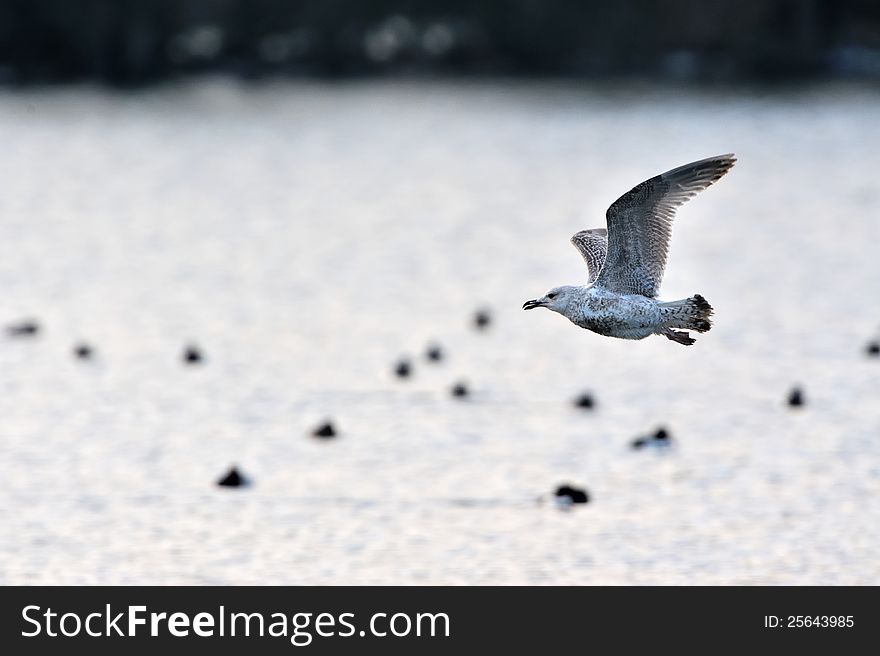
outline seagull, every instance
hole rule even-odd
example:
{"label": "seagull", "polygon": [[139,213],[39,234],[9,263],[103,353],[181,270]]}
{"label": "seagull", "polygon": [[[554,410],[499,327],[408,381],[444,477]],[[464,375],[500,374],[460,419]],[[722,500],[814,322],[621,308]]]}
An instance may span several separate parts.
{"label": "seagull", "polygon": [[616,200],[606,212],[607,229],[599,228],[580,231],[570,239],[586,262],[589,273],[587,285],[555,287],[542,297],[524,303],[523,310],[543,307],[563,315],[577,326],[605,336],[635,340],[643,339],[651,335],[660,335],[682,345],[692,345],[695,341],[687,331],[706,332],[711,328],[712,306],[699,294],[677,301],[661,302],[657,298],[665,267],[675,212],[678,207],[722,177],[735,164],[734,154],[725,154],[685,164],[643,182]]}

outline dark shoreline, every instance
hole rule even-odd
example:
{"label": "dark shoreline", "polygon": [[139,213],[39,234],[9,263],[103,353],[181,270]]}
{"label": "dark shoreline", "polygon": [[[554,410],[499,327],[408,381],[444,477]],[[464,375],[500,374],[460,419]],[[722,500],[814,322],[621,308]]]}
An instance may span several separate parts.
{"label": "dark shoreline", "polygon": [[647,78],[676,82],[715,84],[849,78],[880,80],[880,6],[864,0],[725,0],[664,3],[647,0],[597,0],[590,3],[462,0],[432,1],[380,0],[368,3],[328,0],[291,3],[280,0],[98,0],[0,0],[0,86],[93,81],[120,88],[147,86],[163,80],[204,73],[222,74],[245,80],[275,77],[346,79],[393,76],[562,77],[583,80]]}

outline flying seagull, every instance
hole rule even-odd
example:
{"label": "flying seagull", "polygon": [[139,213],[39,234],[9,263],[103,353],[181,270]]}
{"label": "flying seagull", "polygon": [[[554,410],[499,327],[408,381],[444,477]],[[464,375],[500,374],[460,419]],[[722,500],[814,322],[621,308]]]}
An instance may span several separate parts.
{"label": "flying seagull", "polygon": [[606,212],[607,231],[600,228],[580,231],[570,239],[586,261],[589,272],[588,285],[555,287],[541,298],[528,301],[522,306],[524,310],[544,307],[562,315],[578,326],[605,336],[636,340],[657,334],[683,345],[692,345],[695,341],[686,330],[701,332],[710,331],[713,308],[700,294],[679,301],[663,302],[656,300],[665,267],[674,216],[678,207],[723,176],[733,165],[736,160],[733,154],[725,154],[686,164],[641,183],[615,201]]}

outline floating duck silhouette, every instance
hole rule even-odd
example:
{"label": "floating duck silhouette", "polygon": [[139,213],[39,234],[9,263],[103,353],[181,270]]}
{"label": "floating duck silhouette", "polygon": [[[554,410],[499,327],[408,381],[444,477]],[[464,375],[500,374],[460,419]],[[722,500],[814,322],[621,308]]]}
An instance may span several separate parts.
{"label": "floating duck silhouette", "polygon": [[436,344],[432,344],[426,349],[425,356],[429,361],[435,362],[439,362],[443,360],[444,356],[443,350],[440,346]]}
{"label": "floating duck silhouette", "polygon": [[407,378],[411,375],[412,371],[411,365],[409,361],[405,359],[401,359],[394,367],[394,374],[399,378]]}
{"label": "floating duck silhouette", "polygon": [[6,331],[9,336],[14,337],[34,336],[38,334],[40,330],[40,326],[36,321],[30,320],[26,320],[6,327]]}
{"label": "floating duck silhouette", "polygon": [[243,487],[249,485],[250,481],[240,473],[237,467],[233,466],[226,474],[217,481],[216,485],[223,487]]}
{"label": "floating duck silhouette", "polygon": [[574,487],[568,484],[562,484],[555,490],[554,495],[556,502],[564,505],[581,504],[585,504],[589,502],[589,496],[586,490]]}
{"label": "floating duck silhouette", "polygon": [[468,396],[470,392],[467,385],[463,382],[458,382],[452,386],[450,391],[451,395],[455,398],[464,398]]}
{"label": "floating duck silhouette", "polygon": [[474,315],[473,322],[476,329],[481,330],[487,329],[491,324],[492,320],[490,312],[485,308],[477,311]]}
{"label": "floating duck silhouette", "polygon": [[584,392],[577,397],[574,401],[574,405],[578,408],[587,409],[591,409],[595,406],[595,401],[592,395],[588,392]]}
{"label": "floating duck silhouette", "polygon": [[662,427],[657,429],[654,433],[648,436],[639,437],[631,442],[631,448],[638,450],[646,447],[663,448],[669,448],[672,444],[672,439],[669,431]]}
{"label": "floating duck silhouette", "polygon": [[182,357],[185,364],[198,364],[203,361],[204,357],[199,348],[194,345],[189,345],[184,350]]}
{"label": "floating duck silhouette", "polygon": [[312,436],[324,439],[329,439],[337,436],[337,431],[332,422],[328,420],[318,425],[312,432]]}

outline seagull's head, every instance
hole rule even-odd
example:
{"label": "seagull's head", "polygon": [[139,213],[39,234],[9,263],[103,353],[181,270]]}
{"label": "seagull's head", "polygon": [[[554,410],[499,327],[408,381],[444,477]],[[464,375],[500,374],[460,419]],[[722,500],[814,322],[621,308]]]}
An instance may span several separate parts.
{"label": "seagull's head", "polygon": [[523,309],[526,310],[542,307],[561,314],[565,314],[569,304],[575,296],[576,291],[580,288],[573,286],[560,286],[552,289],[540,298],[527,301],[523,304]]}

